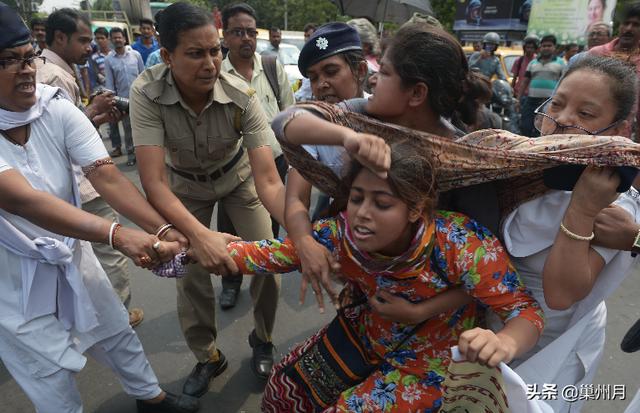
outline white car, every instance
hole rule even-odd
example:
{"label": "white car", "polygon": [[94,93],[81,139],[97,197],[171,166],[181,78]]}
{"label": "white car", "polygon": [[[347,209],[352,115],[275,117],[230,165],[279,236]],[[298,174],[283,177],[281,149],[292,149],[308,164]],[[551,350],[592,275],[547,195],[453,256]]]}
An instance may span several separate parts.
{"label": "white car", "polygon": [[[280,43],[280,53],[278,58],[284,67],[292,87],[303,78],[298,68],[298,59],[301,51],[295,45],[284,43]],[[258,38],[257,41],[256,52],[260,53],[269,47],[270,41]]]}

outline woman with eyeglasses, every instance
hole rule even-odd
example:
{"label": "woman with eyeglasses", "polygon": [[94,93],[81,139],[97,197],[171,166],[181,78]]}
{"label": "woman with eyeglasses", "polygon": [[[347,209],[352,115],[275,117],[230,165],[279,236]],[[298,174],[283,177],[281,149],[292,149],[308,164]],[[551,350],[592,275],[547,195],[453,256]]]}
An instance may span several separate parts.
{"label": "woman with eyeglasses", "polygon": [[[545,331],[532,351],[512,362],[516,372],[530,385],[537,384],[541,390],[545,382],[556,384],[559,391],[569,384],[578,388],[592,381],[604,349],[606,314],[604,299],[620,285],[633,262],[630,254],[640,227],[635,222],[640,216],[638,193],[633,187],[621,195],[616,192],[622,181],[630,182],[635,174],[606,167],[589,166],[582,173],[571,191],[551,190],[541,197],[523,204],[505,218],[503,229],[504,243],[523,281],[543,307],[546,317]],[[576,140],[583,135],[629,136],[629,118],[636,103],[637,79],[634,68],[619,60],[588,55],[570,67],[559,84],[556,93],[535,110],[535,126],[543,136],[553,134],[572,134]],[[559,396],[557,400],[539,401],[551,406],[554,412],[579,411],[581,400],[572,403]],[[563,177],[549,173],[546,179],[547,186],[557,186]]]}
{"label": "woman with eyeglasses", "polygon": [[[90,244],[82,240],[108,244],[132,259],[137,265],[148,268],[173,258],[180,250],[179,240],[187,248],[187,239],[174,230],[115,166],[91,122],[58,88],[36,83],[36,56],[31,43],[30,32],[16,12],[0,2],[0,360],[33,403],[36,411],[45,413],[82,412],[82,402],[74,377],[86,364],[85,352],[112,369],[128,394],[137,399],[138,412],[192,412],[198,409],[198,400],[163,392],[136,335],[130,327],[127,312],[115,293]],[[86,177],[106,201],[141,227],[144,231],[124,227],[81,210],[78,189],[71,163],[82,166]]]}

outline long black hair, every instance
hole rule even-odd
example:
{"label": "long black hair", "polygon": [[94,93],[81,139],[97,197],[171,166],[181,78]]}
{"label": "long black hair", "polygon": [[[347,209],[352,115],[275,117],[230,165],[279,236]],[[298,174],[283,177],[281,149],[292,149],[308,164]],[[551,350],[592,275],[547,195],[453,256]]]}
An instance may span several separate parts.
{"label": "long black hair", "polygon": [[417,23],[403,25],[390,42],[385,54],[400,77],[404,86],[409,87],[423,81],[428,86],[428,102],[431,109],[436,114],[450,118],[458,118],[466,124],[474,124],[478,105],[475,89],[472,84],[478,81],[475,73],[470,72],[465,54],[457,40],[451,35],[442,29],[433,25]]}

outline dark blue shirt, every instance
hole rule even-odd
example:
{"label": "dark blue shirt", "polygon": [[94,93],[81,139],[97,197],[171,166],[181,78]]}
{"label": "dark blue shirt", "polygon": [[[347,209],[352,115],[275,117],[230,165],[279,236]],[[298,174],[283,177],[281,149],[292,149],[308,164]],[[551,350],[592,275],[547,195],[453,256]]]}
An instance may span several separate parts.
{"label": "dark blue shirt", "polygon": [[159,49],[159,44],[155,38],[156,37],[152,37],[152,45],[148,48],[142,41],[143,39],[141,35],[137,41],[133,43],[132,48],[138,52],[142,55],[143,63],[146,63],[148,56],[154,51]]}

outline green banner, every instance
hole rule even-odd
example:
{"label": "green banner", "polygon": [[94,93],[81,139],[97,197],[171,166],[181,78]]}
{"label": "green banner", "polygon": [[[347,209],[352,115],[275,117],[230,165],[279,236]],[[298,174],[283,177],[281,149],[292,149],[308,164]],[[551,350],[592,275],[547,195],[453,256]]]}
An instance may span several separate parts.
{"label": "green banner", "polygon": [[534,34],[540,37],[551,33],[556,36],[559,44],[576,43],[586,45],[586,36],[588,27],[595,22],[601,21],[611,23],[613,12],[616,6],[616,0],[533,0],[528,29],[528,34]]}

